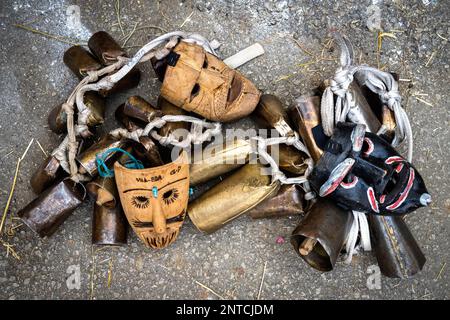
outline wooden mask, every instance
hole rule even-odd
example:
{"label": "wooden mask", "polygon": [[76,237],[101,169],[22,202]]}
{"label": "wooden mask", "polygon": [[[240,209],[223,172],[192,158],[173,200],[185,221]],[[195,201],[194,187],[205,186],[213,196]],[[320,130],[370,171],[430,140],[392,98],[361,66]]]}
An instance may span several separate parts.
{"label": "wooden mask", "polygon": [[154,248],[163,248],[174,242],[177,237],[184,220],[189,196],[189,167],[186,152],[183,152],[175,161],[161,166],[142,169],[129,169],[116,162],[114,166],[115,176],[117,186],[124,211],[129,222],[133,229],[142,241],[148,246]]}
{"label": "wooden mask", "polygon": [[261,94],[252,82],[247,79],[239,72],[230,68],[221,60],[215,56],[206,52],[201,46],[180,41],[168,57],[168,62],[161,90],[161,96],[174,105],[190,112],[194,112],[212,121],[229,122],[245,117],[255,109]]}

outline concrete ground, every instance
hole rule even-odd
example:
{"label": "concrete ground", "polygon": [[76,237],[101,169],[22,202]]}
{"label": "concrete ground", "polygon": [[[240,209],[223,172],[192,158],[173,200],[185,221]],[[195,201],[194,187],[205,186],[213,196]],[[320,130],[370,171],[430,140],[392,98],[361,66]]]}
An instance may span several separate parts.
{"label": "concrete ground", "polygon": [[[447,1],[366,0],[362,1],[266,1],[250,0],[228,1],[165,1],[134,0],[121,2],[120,14],[125,36],[137,25],[138,30],[126,43],[130,53],[160,33],[160,29],[139,27],[157,26],[164,29],[194,31],[222,43],[219,54],[226,57],[255,42],[261,42],[267,54],[240,68],[263,92],[276,94],[287,104],[333,74],[336,63],[319,57],[336,57],[336,53],[327,48],[329,29],[338,28],[350,38],[357,52],[358,61],[399,73],[402,79],[401,90],[414,132],[414,163],[422,174],[433,197],[432,206],[410,214],[407,222],[427,258],[424,270],[408,281],[381,277],[381,289],[370,289],[365,285],[370,274],[367,268],[377,263],[372,253],[360,254],[349,266],[339,261],[333,272],[321,273],[311,268],[297,256],[289,243],[289,236],[299,218],[256,221],[244,216],[212,235],[201,235],[190,221],[186,222],[177,241],[167,249],[160,251],[146,249],[130,231],[128,246],[98,250],[90,242],[92,201],[84,203],[51,238],[41,239],[14,218],[17,211],[35,197],[29,186],[29,177],[45,157],[37,144],[33,144],[21,164],[15,192],[10,205],[6,227],[19,226],[11,236],[3,235],[3,241],[12,244],[20,259],[15,259],[5,246],[0,246],[0,299],[215,299],[216,295],[199,284],[203,284],[224,298],[252,299],[257,298],[265,263],[266,271],[260,294],[261,299],[450,299],[450,241],[449,157],[449,75],[450,6]],[[77,82],[62,60],[63,53],[71,45],[15,27],[20,24],[82,43],[95,31],[106,30],[116,38],[122,37],[114,7],[114,1],[23,1],[3,0],[0,5],[0,95],[1,99],[0,134],[0,207],[5,207],[18,158],[33,137],[48,152],[58,145],[59,137],[47,129],[47,115],[51,108],[66,99]],[[137,89],[108,99],[109,114],[130,95],[138,94],[153,102],[157,99],[159,84],[149,66],[141,66],[143,78]],[[367,29],[380,12],[382,30],[396,36],[383,38],[381,53],[377,55],[376,31]],[[67,10],[70,5],[78,5],[81,13],[80,24],[74,29],[69,28]],[[66,280],[80,268],[80,287],[69,289]],[[117,125],[110,115],[107,129]],[[287,240],[281,245],[275,241],[280,236]]]}

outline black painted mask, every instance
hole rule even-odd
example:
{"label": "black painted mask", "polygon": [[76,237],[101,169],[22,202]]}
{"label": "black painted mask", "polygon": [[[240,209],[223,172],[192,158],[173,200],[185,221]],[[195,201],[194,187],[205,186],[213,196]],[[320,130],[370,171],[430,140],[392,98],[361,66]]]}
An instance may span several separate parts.
{"label": "black painted mask", "polygon": [[345,209],[361,211],[369,213],[385,215],[402,215],[410,212],[422,206],[427,206],[431,200],[421,176],[413,166],[398,154],[396,150],[376,134],[365,132],[365,126],[348,123],[339,123],[332,136],[327,142],[322,156],[317,163],[309,178],[311,184],[315,191],[322,197],[329,196]]}

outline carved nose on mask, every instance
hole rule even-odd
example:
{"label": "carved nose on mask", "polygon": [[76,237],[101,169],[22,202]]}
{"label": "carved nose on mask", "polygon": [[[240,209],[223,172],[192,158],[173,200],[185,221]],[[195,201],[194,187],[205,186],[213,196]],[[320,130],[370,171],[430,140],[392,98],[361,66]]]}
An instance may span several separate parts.
{"label": "carved nose on mask", "polygon": [[156,233],[161,234],[165,232],[166,230],[166,220],[164,214],[163,214],[161,206],[159,202],[155,201],[154,209],[153,214],[153,222],[154,228]]}

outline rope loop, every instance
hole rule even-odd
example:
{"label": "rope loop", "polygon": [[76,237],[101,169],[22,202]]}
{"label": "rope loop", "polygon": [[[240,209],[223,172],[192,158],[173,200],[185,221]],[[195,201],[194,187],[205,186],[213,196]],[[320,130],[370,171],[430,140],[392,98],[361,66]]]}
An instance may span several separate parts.
{"label": "rope loop", "polygon": [[347,120],[347,115],[355,103],[354,99],[348,89],[355,77],[370,90],[378,95],[383,103],[389,107],[394,112],[396,125],[395,137],[391,144],[395,147],[400,143],[407,140],[408,144],[408,153],[407,158],[410,163],[412,160],[413,136],[409,120],[405,111],[401,106],[401,96],[398,89],[398,83],[391,74],[369,66],[363,65],[356,66],[352,65],[353,55],[353,50],[348,39],[336,32],[334,35],[336,41],[340,48],[341,53],[340,60],[340,65],[334,76],[329,82],[322,95],[321,104],[321,112],[322,126],[326,135],[331,137],[335,126],[338,122]]}
{"label": "rope loop", "polygon": [[104,152],[96,155],[96,163],[99,175],[104,178],[114,177],[114,169],[109,169],[106,163],[108,156],[112,153],[120,152],[126,155],[130,159],[124,163],[124,167],[131,169],[143,169],[144,167],[141,161],[137,159],[127,151],[121,148],[110,148]]}

